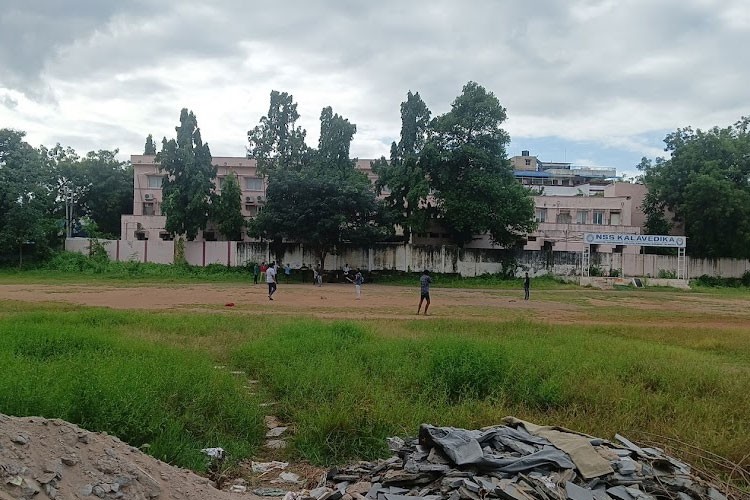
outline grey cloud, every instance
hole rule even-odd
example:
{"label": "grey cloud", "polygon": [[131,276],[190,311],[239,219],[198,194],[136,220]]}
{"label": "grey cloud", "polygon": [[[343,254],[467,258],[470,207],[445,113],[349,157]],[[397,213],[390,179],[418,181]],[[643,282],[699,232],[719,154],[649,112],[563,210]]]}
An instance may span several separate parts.
{"label": "grey cloud", "polygon": [[[45,1],[11,9],[0,19],[0,68],[0,85],[43,93],[49,86],[61,81],[79,86],[89,100],[105,100],[115,95],[140,107],[143,133],[172,132],[180,107],[196,105],[186,101],[186,87],[214,91],[218,101],[227,86],[243,82],[257,93],[226,112],[238,112],[236,108],[265,112],[270,89],[293,91],[298,99],[324,93],[328,103],[360,126],[355,142],[370,150],[384,143],[382,154],[388,154],[388,133],[398,137],[399,105],[408,90],[418,91],[435,115],[446,111],[467,80],[475,80],[495,93],[512,117],[526,122],[518,129],[536,136],[550,135],[556,128],[562,136],[616,143],[637,127],[640,133],[684,125],[683,120],[721,119],[737,112],[738,103],[744,102],[750,59],[748,30],[729,25],[722,8],[700,0],[639,0],[607,2],[593,0],[505,2],[491,0],[414,2],[337,0],[325,2],[295,1],[264,3],[240,0],[139,2]],[[300,101],[311,140],[315,141],[318,110]],[[206,135],[214,150],[234,144],[215,129]],[[243,148],[245,131],[257,122],[259,115],[243,117],[247,124],[231,133]],[[352,90],[344,97],[339,89],[325,89],[326,82],[345,82]],[[164,74],[187,83],[179,89],[162,81]],[[273,65],[261,60],[269,52],[278,58]],[[630,110],[613,118],[612,109]],[[12,40],[26,41],[15,51]]]}
{"label": "grey cloud", "polygon": [[18,105],[18,101],[10,96],[8,95],[3,95],[1,96],[0,97],[0,104],[11,110],[16,108]]}

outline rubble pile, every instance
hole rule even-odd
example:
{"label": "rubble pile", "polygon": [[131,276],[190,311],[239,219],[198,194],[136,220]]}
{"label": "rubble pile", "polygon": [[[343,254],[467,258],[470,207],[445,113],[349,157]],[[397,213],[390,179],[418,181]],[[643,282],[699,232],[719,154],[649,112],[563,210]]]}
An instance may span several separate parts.
{"label": "rubble pile", "polygon": [[215,489],[209,480],[184,469],[174,467],[153,458],[105,433],[90,432],[62,420],[33,417],[11,417],[0,414],[0,500],[21,499],[39,499],[62,500],[81,498],[95,498],[138,500],[176,498],[187,500],[231,500],[235,495]]}
{"label": "rubble pile", "polygon": [[398,438],[389,438],[389,447],[395,454],[390,459],[371,462],[360,462],[344,468],[329,470],[325,486],[298,493],[289,493],[284,500],[412,500],[416,497],[428,500],[483,500],[489,498],[515,500],[728,500],[720,488],[707,483],[692,473],[689,466],[667,455],[661,449],[640,447],[616,434],[618,444],[557,427],[542,427],[507,416],[501,425],[474,430],[422,425],[417,438],[404,441]]}

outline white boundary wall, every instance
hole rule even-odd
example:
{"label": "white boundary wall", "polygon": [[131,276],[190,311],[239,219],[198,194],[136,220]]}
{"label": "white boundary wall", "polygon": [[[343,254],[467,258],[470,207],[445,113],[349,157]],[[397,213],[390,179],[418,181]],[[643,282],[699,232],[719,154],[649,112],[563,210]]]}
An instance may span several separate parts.
{"label": "white boundary wall", "polygon": [[[497,249],[460,249],[448,246],[425,246],[393,243],[377,245],[370,249],[347,248],[326,257],[325,270],[339,270],[347,263],[351,269],[359,268],[368,271],[389,270],[416,272],[425,269],[440,273],[455,273],[464,276],[472,276],[501,272],[504,251]],[[189,264],[200,266],[212,264],[239,266],[252,262],[269,262],[276,259],[267,242],[185,242],[185,257]],[[611,269],[622,270],[624,276],[658,277],[660,271],[677,273],[677,256],[634,254],[600,253],[592,255],[591,263],[608,275]],[[174,262],[174,242],[158,240],[100,240],[104,245],[111,260],[148,262],[168,264]],[[517,276],[527,271],[533,276],[552,274],[563,276],[580,275],[580,252],[555,252],[551,254],[537,251],[525,251],[516,255]],[[688,258],[688,278],[694,278],[703,275],[722,277],[740,277],[750,270],[750,260]],[[298,244],[283,244],[279,264],[289,263],[293,269],[313,268],[316,256]],[[89,239],[73,238],[65,241],[65,250],[87,254],[89,250]]]}

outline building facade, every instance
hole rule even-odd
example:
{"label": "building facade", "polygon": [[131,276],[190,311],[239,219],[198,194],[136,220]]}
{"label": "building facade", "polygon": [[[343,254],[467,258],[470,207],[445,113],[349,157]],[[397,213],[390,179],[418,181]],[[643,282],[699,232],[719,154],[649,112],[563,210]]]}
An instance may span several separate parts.
{"label": "building facade", "polygon": [[[583,248],[583,234],[587,232],[611,232],[641,234],[644,221],[641,205],[646,191],[644,185],[613,182],[615,169],[598,169],[594,167],[575,167],[566,163],[543,162],[526,152],[511,159],[517,179],[537,192],[534,199],[538,229],[527,236],[523,245],[524,250],[559,252],[580,252]],[[166,218],[161,212],[163,176],[154,155],[131,155],[134,177],[133,215],[121,216],[121,236],[122,240],[171,240],[172,236],[165,230]],[[266,184],[264,178],[258,175],[256,160],[242,157],[213,157],[212,162],[217,169],[216,189],[219,193],[225,178],[232,173],[237,176],[242,194],[242,214],[249,221],[264,208],[266,197]],[[415,244],[442,245],[450,242],[449,235],[436,226],[427,233],[412,236]],[[200,241],[213,241],[222,239],[222,235],[210,225],[196,237]],[[597,251],[601,253],[638,253],[638,247],[602,246]],[[370,159],[360,159],[355,166],[374,182],[377,176],[372,172]],[[494,248],[487,235],[481,235],[467,245],[468,248]],[[527,184],[530,179],[543,179],[543,183],[534,182]],[[530,174],[545,174],[545,177],[534,177]],[[242,241],[251,241],[245,233]]]}

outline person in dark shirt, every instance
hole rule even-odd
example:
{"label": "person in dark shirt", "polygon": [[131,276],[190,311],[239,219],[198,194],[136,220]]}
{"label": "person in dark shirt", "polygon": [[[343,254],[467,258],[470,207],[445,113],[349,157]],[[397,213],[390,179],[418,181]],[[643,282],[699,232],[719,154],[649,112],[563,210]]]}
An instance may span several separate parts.
{"label": "person in dark shirt", "polygon": [[428,270],[424,270],[422,275],[420,278],[420,300],[418,308],[417,315],[419,315],[422,307],[422,303],[426,301],[425,305],[424,314],[427,315],[430,304],[430,293],[429,291],[431,282],[431,278]]}
{"label": "person in dark shirt", "polygon": [[524,284],[524,300],[529,300],[530,290],[530,280],[528,272],[525,273]]}

